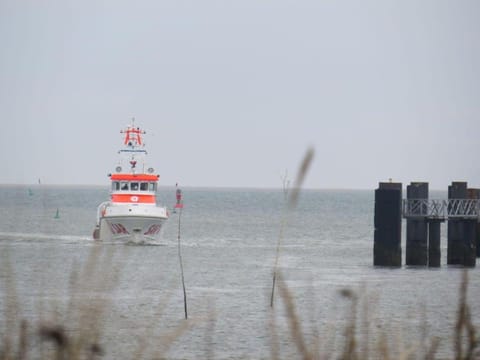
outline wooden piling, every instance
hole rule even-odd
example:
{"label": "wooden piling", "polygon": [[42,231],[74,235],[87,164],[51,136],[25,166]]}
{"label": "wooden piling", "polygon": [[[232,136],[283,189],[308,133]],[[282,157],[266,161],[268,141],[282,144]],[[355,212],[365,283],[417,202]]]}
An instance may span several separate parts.
{"label": "wooden piling", "polygon": [[476,229],[476,255],[478,259],[480,256],[480,222],[477,222]]}
{"label": "wooden piling", "polygon": [[[476,257],[480,257],[480,223],[478,220],[474,226],[475,228],[475,238],[474,242],[475,242],[476,253]],[[467,190],[467,194],[469,199],[480,199],[480,189],[476,188],[470,188],[468,189]]]}
{"label": "wooden piling", "polygon": [[[460,218],[453,218],[449,217],[448,222],[448,238],[447,263],[450,265],[475,266],[476,252],[476,220]],[[465,182],[453,182],[448,188],[448,199],[468,199],[467,183]]]}
{"label": "wooden piling", "polygon": [[381,182],[378,189],[375,190],[374,233],[374,266],[381,266],[401,267],[402,263],[401,238],[402,204],[402,183],[383,183]]}
{"label": "wooden piling", "polygon": [[444,220],[438,219],[429,219],[428,222],[428,267],[440,267],[441,263],[441,249],[440,245],[441,243],[440,239],[441,233],[440,228],[441,230],[441,223]]}
{"label": "wooden piling", "polygon": [[[449,218],[448,221],[447,238],[448,236],[447,261],[447,265],[463,265],[463,234],[464,230],[463,223],[460,219],[453,219]],[[448,199],[465,199],[467,195],[467,182],[453,182],[448,188]]]}
{"label": "wooden piling", "polygon": [[[465,220],[466,231],[465,234],[465,248],[466,250],[464,260],[464,266],[474,267],[476,264],[476,260],[478,249],[479,243],[478,245],[480,235],[478,231],[478,218],[474,219]],[[480,189],[468,188],[467,191],[467,195],[468,199],[476,200],[480,198]]]}
{"label": "wooden piling", "polygon": [[464,231],[464,240],[463,244],[464,252],[463,262],[463,266],[468,267],[476,267],[476,235],[477,219],[466,219],[463,221]]}
{"label": "wooden piling", "polygon": [[[419,212],[418,217],[408,218],[406,222],[406,265],[426,266],[428,261],[428,225],[426,215],[426,209],[418,208]],[[407,186],[407,200],[419,200],[428,199],[428,182],[413,182]]]}

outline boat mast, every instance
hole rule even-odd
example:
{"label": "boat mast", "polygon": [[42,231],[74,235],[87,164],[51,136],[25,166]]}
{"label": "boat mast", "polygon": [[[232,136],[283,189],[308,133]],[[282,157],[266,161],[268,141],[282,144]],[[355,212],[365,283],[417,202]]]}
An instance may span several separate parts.
{"label": "boat mast", "polygon": [[128,158],[128,163],[130,167],[130,172],[133,174],[137,173],[137,164],[140,159],[141,163],[141,172],[145,174],[145,156],[147,153],[145,149],[142,149],[145,145],[142,140],[142,135],[147,133],[139,128],[141,127],[135,127],[135,118],[132,118],[132,124],[125,129],[119,132],[125,135],[123,143],[124,147],[120,150],[119,149],[119,154],[124,155],[124,158]]}

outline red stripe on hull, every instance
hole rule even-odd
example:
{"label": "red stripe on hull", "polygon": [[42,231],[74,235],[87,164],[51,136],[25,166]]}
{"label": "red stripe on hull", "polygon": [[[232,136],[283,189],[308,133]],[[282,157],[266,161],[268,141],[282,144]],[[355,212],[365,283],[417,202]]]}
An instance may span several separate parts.
{"label": "red stripe on hull", "polygon": [[111,199],[113,203],[136,203],[151,204],[155,204],[155,196],[153,195],[135,194],[112,194]]}

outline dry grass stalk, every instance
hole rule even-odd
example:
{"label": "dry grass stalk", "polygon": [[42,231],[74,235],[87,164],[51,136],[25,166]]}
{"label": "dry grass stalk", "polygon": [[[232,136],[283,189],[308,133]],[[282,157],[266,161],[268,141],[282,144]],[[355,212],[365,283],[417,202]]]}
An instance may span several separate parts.
{"label": "dry grass stalk", "polygon": [[198,321],[189,321],[183,320],[179,325],[175,327],[172,331],[165,336],[163,336],[161,342],[158,344],[160,349],[159,351],[158,349],[152,359],[162,359],[166,358],[161,354],[166,354],[173,343],[184,334],[188,330],[193,327],[193,325],[198,323]]}
{"label": "dry grass stalk", "polygon": [[207,324],[205,331],[205,359],[215,359],[214,344],[214,337],[216,324],[215,307],[215,299],[212,298],[208,303],[209,309],[208,313],[209,313]]}
{"label": "dry grass stalk", "polygon": [[357,309],[357,305],[358,299],[356,294],[352,290],[348,289],[343,289],[340,293],[343,297],[351,301],[351,311],[348,323],[345,330],[345,344],[342,359],[350,359],[354,360],[358,358],[357,351],[356,329]]}
{"label": "dry grass stalk", "polygon": [[378,338],[377,345],[377,353],[380,358],[385,360],[389,360],[391,358],[390,353],[389,346],[386,333],[381,333]]}
{"label": "dry grass stalk", "polygon": [[[100,341],[106,321],[105,316],[111,304],[113,290],[119,281],[121,262],[115,254],[117,247],[107,247],[98,245],[93,247],[81,269],[75,265],[70,275],[69,288],[69,299],[66,305],[63,319],[49,320],[41,320],[39,324],[34,326],[36,330],[28,332],[32,327],[25,321],[19,321],[19,303],[14,281],[13,271],[5,251],[1,254],[2,260],[2,273],[7,274],[4,281],[0,282],[0,289],[4,291],[6,301],[4,310],[5,330],[0,341],[0,360],[23,360],[29,357],[45,359],[94,359],[107,354]],[[155,358],[162,358],[161,354],[166,353],[170,347],[183,333],[202,320],[201,319],[190,323],[182,322],[170,332],[161,336],[155,344],[151,336],[142,338],[133,358],[143,358],[148,346],[156,345],[159,351],[151,349],[151,353],[156,351]]]}
{"label": "dry grass stalk", "polygon": [[312,338],[310,348],[312,354],[320,354],[320,349],[322,344],[322,338],[319,332],[318,323],[316,320],[316,314],[317,310],[315,305],[316,301],[314,292],[313,281],[309,287],[309,291],[308,295],[310,300],[311,306],[309,306],[309,311],[307,315],[310,321],[310,327],[312,330]]}
{"label": "dry grass stalk", "polygon": [[295,208],[298,202],[300,191],[311,164],[314,157],[314,148],[308,148],[306,154],[305,154],[300,167],[297,174],[292,191],[289,196],[288,206],[291,209]]}
{"label": "dry grass stalk", "polygon": [[290,193],[288,190],[288,183],[286,179],[286,174],[283,180],[283,188],[284,194],[287,198],[287,206],[283,214],[280,225],[280,230],[276,248],[275,260],[273,270],[272,289],[271,293],[270,306],[273,307],[277,272],[281,245],[283,238],[288,216],[287,212],[293,210],[296,206],[298,201],[300,190],[305,178],[314,156],[314,152],[313,148],[308,148],[297,174],[294,184],[294,187]]}
{"label": "dry grass stalk", "polygon": [[278,336],[276,320],[275,315],[273,309],[269,312],[269,321],[268,326],[270,333],[271,337],[270,344],[270,357],[272,360],[276,360],[280,359],[280,349]]}
{"label": "dry grass stalk", "polygon": [[289,324],[289,329],[295,344],[301,356],[304,360],[313,359],[313,357],[308,348],[303,335],[301,328],[300,319],[297,314],[293,298],[288,288],[282,278],[280,274],[278,274],[279,282],[278,280],[280,295],[284,303],[287,312],[287,316]]}
{"label": "dry grass stalk", "polygon": [[[478,347],[479,341],[476,335],[476,330],[472,322],[470,310],[467,300],[468,276],[467,270],[464,270],[462,276],[462,281],[460,287],[460,293],[459,304],[457,314],[457,320],[455,328],[454,337],[455,358],[458,360],[469,360],[474,358],[476,348]],[[467,348],[464,354],[464,337],[467,336]]]}
{"label": "dry grass stalk", "polygon": [[[0,359],[13,359],[14,357],[15,340],[14,335],[17,331],[18,324],[18,320],[17,316],[20,312],[17,292],[15,284],[13,280],[13,271],[7,247],[7,250],[1,253],[1,262],[2,266],[1,269],[2,274],[6,274],[6,276],[0,277],[6,279],[0,282],[0,291],[3,287],[3,291],[5,302],[5,308],[3,309],[5,316],[5,320],[3,337],[0,349]],[[27,350],[22,348],[22,342],[26,341],[25,340],[22,326],[19,330],[19,336],[18,353],[22,353]]]}
{"label": "dry grass stalk", "polygon": [[27,358],[28,340],[27,336],[27,332],[28,326],[26,321],[22,320],[20,327],[20,335],[17,354],[17,359],[19,360],[23,360]]}
{"label": "dry grass stalk", "polygon": [[430,345],[427,349],[425,356],[425,360],[433,360],[435,359],[435,355],[438,349],[439,343],[440,343],[440,339],[437,337],[435,337],[431,339],[431,341]]}
{"label": "dry grass stalk", "polygon": [[[288,329],[300,357],[304,359],[322,358],[321,359],[338,358],[347,360],[360,359],[367,360],[371,358],[380,359],[417,359],[422,358],[428,360],[436,359],[440,340],[436,336],[425,342],[419,341],[412,344],[403,344],[401,329],[395,331],[379,326],[379,332],[372,335],[378,340],[375,351],[368,350],[368,336],[364,336],[364,331],[370,331],[367,322],[371,323],[371,319],[362,318],[363,324],[360,334],[362,342],[358,342],[359,328],[357,328],[358,309],[362,301],[364,301],[363,310],[368,305],[369,299],[363,291],[360,295],[350,289],[344,289],[340,291],[340,295],[351,302],[348,310],[347,321],[344,332],[344,344],[332,354],[320,354],[318,347],[318,338],[309,343],[305,340],[305,335],[301,327],[301,322],[296,310],[293,296],[279,273],[278,275],[278,285],[280,297],[284,303],[288,322]],[[465,332],[465,337],[468,341],[466,350],[459,359],[475,359],[475,350],[477,346],[476,331],[471,319],[470,311],[465,301],[466,281],[462,280],[460,303],[464,310],[460,311],[455,329],[457,334],[460,329]],[[278,331],[276,326],[274,312],[270,312],[270,321],[269,326],[272,337],[270,358],[275,359],[281,358],[278,337]],[[397,334],[395,351],[389,344],[388,338],[392,338],[391,334]],[[458,323],[463,324],[459,327]],[[424,330],[420,327],[419,331]]]}
{"label": "dry grass stalk", "polygon": [[[65,312],[64,320],[59,320],[41,323],[36,334],[41,341],[40,346],[43,353],[43,343],[50,343],[46,357],[53,356],[57,359],[91,359],[103,355],[104,351],[100,341],[105,323],[105,315],[111,303],[111,294],[118,281],[120,262],[114,256],[115,249],[112,247],[106,248],[98,245],[93,247],[80,272],[75,266],[71,273],[69,285],[70,297]],[[68,329],[60,323],[67,324]]]}
{"label": "dry grass stalk", "polygon": [[[70,304],[68,305],[73,307],[67,309],[68,317],[73,320],[72,324],[78,324],[78,331],[69,341],[68,352],[69,356],[74,358],[85,354],[89,357],[94,356],[101,353],[99,344],[105,322],[104,316],[111,303],[111,296],[119,278],[121,261],[117,261],[115,254],[115,247],[110,247],[94,246],[88,257],[87,261],[79,275],[74,274],[71,278],[72,283]],[[85,294],[91,294],[91,297],[86,297]]]}
{"label": "dry grass stalk", "polygon": [[[132,357],[134,359],[140,359],[145,357],[145,353],[148,349],[148,343],[151,342],[154,337],[157,336],[154,332],[156,323],[151,321],[147,326],[145,331],[143,335],[139,337],[137,345]],[[171,290],[166,293],[166,294],[156,306],[156,313],[158,313],[156,320],[162,319],[163,314],[165,308],[166,309],[168,303],[173,296],[173,291]],[[168,289],[173,289],[174,280],[172,279],[166,287]]]}
{"label": "dry grass stalk", "polygon": [[366,287],[362,286],[361,296],[360,297],[363,301],[362,305],[361,320],[361,332],[362,336],[361,345],[360,358],[365,359],[369,359],[370,347],[370,328],[371,314],[370,307],[373,303],[373,299],[366,291]]}
{"label": "dry grass stalk", "polygon": [[[18,349],[15,356],[9,344],[2,346],[0,359],[26,359],[30,344],[36,345],[34,355],[42,358],[73,359],[84,358],[89,359],[104,353],[99,343],[102,328],[105,322],[103,317],[108,301],[106,296],[87,300],[81,296],[87,292],[102,293],[102,292],[111,293],[116,282],[117,271],[113,263],[113,255],[100,257],[100,247],[95,246],[92,250],[81,274],[76,271],[72,272],[70,280],[70,298],[65,313],[65,319],[52,322],[42,321],[31,335],[27,333],[28,324],[24,319],[21,323],[18,339]],[[12,314],[19,315],[17,296],[12,284],[7,284],[6,294],[7,299],[13,299],[14,303],[8,305],[9,309],[15,304],[15,310],[5,309],[6,317],[10,324],[7,328],[5,341],[11,343],[9,337],[13,332],[9,330],[13,328],[14,324],[20,321],[16,318],[11,318]],[[62,322],[73,327],[72,331],[68,330],[63,326]],[[13,281],[13,274],[6,277],[8,281]],[[44,346],[47,342],[49,345],[45,353]],[[2,264],[9,264],[4,260]],[[35,341],[29,342],[29,338]]]}

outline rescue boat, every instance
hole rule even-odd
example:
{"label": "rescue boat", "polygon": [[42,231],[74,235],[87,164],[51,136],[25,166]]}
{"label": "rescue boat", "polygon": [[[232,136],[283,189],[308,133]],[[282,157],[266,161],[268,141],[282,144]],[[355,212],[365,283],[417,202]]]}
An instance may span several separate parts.
{"label": "rescue boat", "polygon": [[123,146],[119,151],[120,158],[114,172],[109,175],[111,182],[110,200],[102,203],[98,206],[96,224],[93,236],[94,240],[116,240],[139,241],[158,240],[161,235],[163,225],[169,215],[166,207],[157,204],[157,185],[160,177],[152,167],[148,167],[146,161],[147,153],[143,140],[143,136],[146,132],[135,126],[133,118],[132,125],[121,131],[123,139]]}

